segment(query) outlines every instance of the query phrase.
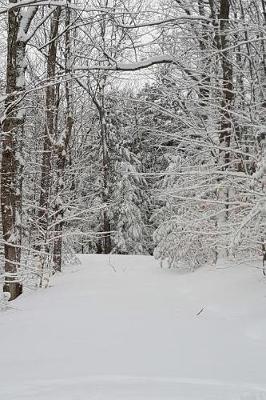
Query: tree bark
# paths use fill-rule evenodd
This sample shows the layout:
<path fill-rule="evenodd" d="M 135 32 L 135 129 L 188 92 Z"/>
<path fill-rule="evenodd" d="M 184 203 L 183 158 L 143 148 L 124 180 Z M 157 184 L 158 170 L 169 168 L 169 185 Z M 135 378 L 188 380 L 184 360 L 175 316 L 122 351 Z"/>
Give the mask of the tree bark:
<path fill-rule="evenodd" d="M 51 19 L 49 45 L 47 60 L 47 77 L 49 84 L 46 89 L 46 109 L 44 138 L 42 162 L 41 175 L 41 190 L 39 202 L 38 224 L 39 230 L 39 236 L 35 251 L 40 251 L 43 246 L 44 254 L 40 258 L 41 269 L 43 270 L 45 261 L 49 253 L 49 247 L 47 243 L 49 234 L 49 202 L 52 179 L 51 175 L 52 169 L 52 157 L 54 148 L 53 143 L 56 134 L 57 110 L 57 99 L 56 86 L 54 81 L 56 72 L 57 46 L 57 41 L 56 39 L 58 34 L 61 11 L 61 7 L 57 7 Z"/>
<path fill-rule="evenodd" d="M 221 113 L 220 136 L 220 142 L 222 146 L 227 149 L 223 150 L 224 154 L 224 168 L 227 169 L 229 165 L 230 161 L 230 148 L 232 132 L 231 105 L 234 97 L 233 92 L 233 70 L 228 49 L 229 43 L 228 37 L 230 5 L 229 0 L 221 0 L 220 7 L 220 14 L 219 18 L 220 22 L 220 39 L 222 55 L 221 56 L 221 64 L 223 77 L 222 78 L 222 96 Z"/>
<path fill-rule="evenodd" d="M 7 58 L 6 67 L 6 96 L 4 117 L 2 121 L 2 129 L 3 133 L 2 146 L 1 175 L 1 208 L 3 232 L 5 263 L 4 261 L 5 277 L 4 291 L 10 293 L 10 300 L 14 299 L 22 293 L 22 284 L 18 280 L 17 274 L 21 259 L 21 199 L 22 181 L 19 173 L 21 169 L 20 156 L 17 147 L 22 134 L 24 121 L 24 113 L 22 101 L 23 93 L 25 86 L 25 72 L 26 68 L 25 59 L 25 54 L 27 42 L 26 36 L 32 20 L 37 10 L 36 6 L 28 13 L 23 14 L 20 9 L 16 10 L 11 8 L 8 12 Z M 14 5 L 14 0 L 9 2 Z"/>
<path fill-rule="evenodd" d="M 65 85 L 66 115 L 66 125 L 64 133 L 57 148 L 57 193 L 57 197 L 59 200 L 64 188 L 64 175 L 65 171 L 68 146 L 71 137 L 73 124 L 74 123 L 72 109 L 73 107 L 72 84 L 71 80 L 66 80 Z M 62 237 L 64 222 L 63 223 L 64 213 L 64 208 L 60 200 L 55 205 L 55 221 L 56 219 L 53 259 L 54 269 L 60 272 L 62 269 L 62 257 L 63 237 Z M 71 12 L 69 7 L 66 7 L 65 27 L 66 31 L 65 36 L 65 68 L 66 74 L 70 73 L 72 65 L 71 54 L 71 47 L 70 32 L 68 28 L 70 26 L 71 18 Z"/>
<path fill-rule="evenodd" d="M 223 171 L 227 171 L 230 166 L 231 158 L 231 153 L 230 149 L 233 132 L 233 125 L 231 111 L 234 98 L 233 87 L 233 69 L 228 48 L 230 43 L 229 40 L 229 28 L 230 6 L 230 0 L 220 0 L 219 26 L 220 32 L 220 38 L 221 63 L 222 73 L 222 94 L 221 107 L 220 126 L 219 139 L 221 147 L 219 154 L 219 161 L 220 167 Z M 220 222 L 222 226 L 229 218 L 229 198 L 230 196 L 229 191 L 230 189 L 227 182 L 221 182 L 222 186 L 219 195 L 219 200 L 224 203 L 224 210 L 219 217 L 221 217 Z M 227 244 L 225 249 L 224 247 L 221 252 L 221 256 L 228 255 Z"/>

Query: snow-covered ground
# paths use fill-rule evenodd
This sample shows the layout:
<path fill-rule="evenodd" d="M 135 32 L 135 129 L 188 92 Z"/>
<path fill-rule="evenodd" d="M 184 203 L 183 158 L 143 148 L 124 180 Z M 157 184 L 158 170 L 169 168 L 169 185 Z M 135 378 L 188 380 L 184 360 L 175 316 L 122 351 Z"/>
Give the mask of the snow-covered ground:
<path fill-rule="evenodd" d="M 152 257 L 138 256 L 81 256 L 82 265 L 75 267 L 68 267 L 64 273 L 56 277 L 50 288 L 29 293 L 9 304 L 13 308 L 0 313 L 0 400 L 170 400 L 201 400 L 209 399 L 218 400 L 266 400 L 266 280 L 259 269 L 249 266 L 203 268 L 193 273 L 181 274 L 175 270 L 161 269 Z"/>

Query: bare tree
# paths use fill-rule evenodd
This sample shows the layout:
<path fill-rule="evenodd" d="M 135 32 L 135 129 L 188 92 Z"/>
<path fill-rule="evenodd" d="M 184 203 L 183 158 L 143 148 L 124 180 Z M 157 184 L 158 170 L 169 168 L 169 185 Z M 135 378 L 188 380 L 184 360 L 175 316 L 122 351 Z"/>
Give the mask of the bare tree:
<path fill-rule="evenodd" d="M 73 116 L 73 85 L 71 73 L 73 66 L 73 43 L 71 43 L 71 39 L 69 27 L 71 23 L 71 9 L 66 6 L 65 13 L 65 70 L 67 78 L 65 84 L 65 127 L 63 128 L 63 132 L 56 144 L 57 166 L 56 200 L 54 209 L 55 233 L 53 253 L 53 259 L 54 269 L 61 272 L 62 266 L 63 235 L 64 217 L 64 206 L 61 197 L 63 194 L 65 183 L 65 172 L 67 160 L 68 145 L 71 138 L 73 125 L 74 121 Z"/>
<path fill-rule="evenodd" d="M 53 13 L 50 22 L 50 34 L 48 47 L 47 64 L 47 76 L 48 84 L 46 88 L 45 118 L 44 135 L 43 151 L 41 175 L 41 190 L 39 204 L 38 222 L 39 228 L 39 236 L 36 248 L 36 252 L 39 252 L 40 260 L 40 267 L 42 272 L 45 267 L 45 263 L 49 257 L 49 247 L 48 243 L 49 235 L 49 222 L 50 212 L 49 207 L 51 207 L 50 201 L 51 197 L 50 196 L 52 181 L 52 166 L 54 151 L 54 142 L 56 137 L 58 108 L 57 103 L 58 98 L 57 91 L 57 86 L 55 81 L 56 77 L 57 55 L 57 38 L 59 30 L 61 7 L 57 7 Z"/>
<path fill-rule="evenodd" d="M 7 60 L 6 71 L 6 96 L 4 117 L 2 121 L 3 138 L 2 143 L 1 185 L 1 205 L 5 261 L 5 280 L 4 291 L 10 292 L 10 300 L 16 298 L 22 291 L 22 285 L 19 281 L 17 272 L 20 264 L 20 258 L 21 254 L 20 250 L 21 242 L 20 226 L 21 222 L 21 185 L 18 181 L 20 168 L 19 139 L 22 134 L 24 119 L 23 101 L 25 86 L 25 79 L 26 61 L 25 57 L 27 41 L 27 34 L 34 16 L 37 11 L 37 7 L 33 7 L 28 10 L 18 9 L 11 8 L 8 12 Z M 13 5 L 12 0 L 9 4 Z"/>

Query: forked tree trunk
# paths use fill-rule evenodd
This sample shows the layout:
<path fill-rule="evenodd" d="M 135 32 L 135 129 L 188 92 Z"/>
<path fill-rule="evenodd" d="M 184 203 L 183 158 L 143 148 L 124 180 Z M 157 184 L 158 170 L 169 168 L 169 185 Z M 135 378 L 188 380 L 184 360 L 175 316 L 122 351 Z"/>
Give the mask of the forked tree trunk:
<path fill-rule="evenodd" d="M 100 132 L 100 141 L 102 157 L 101 163 L 102 171 L 102 180 L 101 197 L 104 208 L 102 215 L 102 218 L 99 231 L 100 237 L 97 243 L 97 253 L 101 253 L 108 254 L 112 251 L 112 244 L 110 230 L 111 232 L 111 225 L 109 213 L 110 195 L 110 181 L 111 175 L 110 171 L 111 167 L 110 163 L 109 146 L 109 139 L 106 115 L 105 92 L 105 88 L 106 78 L 102 78 L 101 84 L 99 90 L 98 98 L 90 93 L 93 101 L 98 111 L 99 118 Z"/>

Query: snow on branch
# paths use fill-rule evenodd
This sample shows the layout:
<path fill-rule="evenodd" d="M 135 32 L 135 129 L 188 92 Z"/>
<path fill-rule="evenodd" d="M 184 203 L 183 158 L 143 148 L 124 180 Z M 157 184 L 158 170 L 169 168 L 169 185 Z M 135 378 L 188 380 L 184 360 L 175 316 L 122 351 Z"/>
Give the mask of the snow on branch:
<path fill-rule="evenodd" d="M 165 25 L 171 23 L 186 21 L 198 21 L 203 22 L 201 21 L 209 22 L 210 20 L 209 18 L 202 16 L 197 15 L 199 16 L 183 15 L 185 16 L 174 17 L 166 19 L 158 20 L 156 21 L 139 24 L 130 25 L 120 24 L 116 24 L 121 28 L 130 29 L 134 29 L 157 26 L 161 25 Z"/>
<path fill-rule="evenodd" d="M 23 7 L 29 7 L 50 6 L 48 7 L 55 6 L 55 7 L 64 6 L 70 7 L 73 9 L 79 10 L 81 9 L 77 6 L 73 4 L 71 4 L 66 0 L 59 1 L 55 0 L 47 0 L 49 1 L 41 0 L 22 0 L 16 3 L 10 3 L 9 5 L 0 8 L 0 15 L 8 12 L 11 10 L 19 9 Z"/>
<path fill-rule="evenodd" d="M 142 61 L 129 63 L 116 63 L 108 65 L 102 66 L 104 65 L 99 65 L 84 67 L 77 67 L 73 70 L 79 71 L 90 70 L 98 70 L 121 71 L 136 71 L 140 70 L 145 69 L 154 65 L 163 64 L 174 64 L 182 67 L 186 73 L 187 72 L 176 58 L 170 55 L 160 55 L 158 56 L 154 56 Z"/>
<path fill-rule="evenodd" d="M 32 21 L 34 17 L 37 12 L 38 8 L 37 6 L 25 10 L 21 10 L 20 13 L 21 17 L 18 35 L 17 39 L 21 41 L 27 42 L 27 34 Z"/>
<path fill-rule="evenodd" d="M 149 59 L 143 60 L 139 62 L 129 63 L 117 63 L 115 66 L 115 70 L 122 71 L 134 71 L 144 69 L 154 65 L 168 63 L 172 63 L 177 64 L 177 62 L 172 56 L 166 55 L 162 55 L 158 56 L 150 57 Z"/>
<path fill-rule="evenodd" d="M 110 15 L 110 11 L 105 7 L 96 7 L 88 8 L 84 5 L 81 5 L 81 6 L 71 3 L 67 0 L 21 0 L 17 2 L 8 4 L 4 7 L 0 7 L 0 15 L 3 14 L 7 13 L 11 10 L 22 9 L 20 8 L 27 7 L 34 7 L 45 6 L 52 7 L 50 6 L 59 7 L 65 7 L 73 9 L 73 10 L 85 12 L 87 13 L 96 12 L 103 13 L 101 12 L 109 13 Z"/>

